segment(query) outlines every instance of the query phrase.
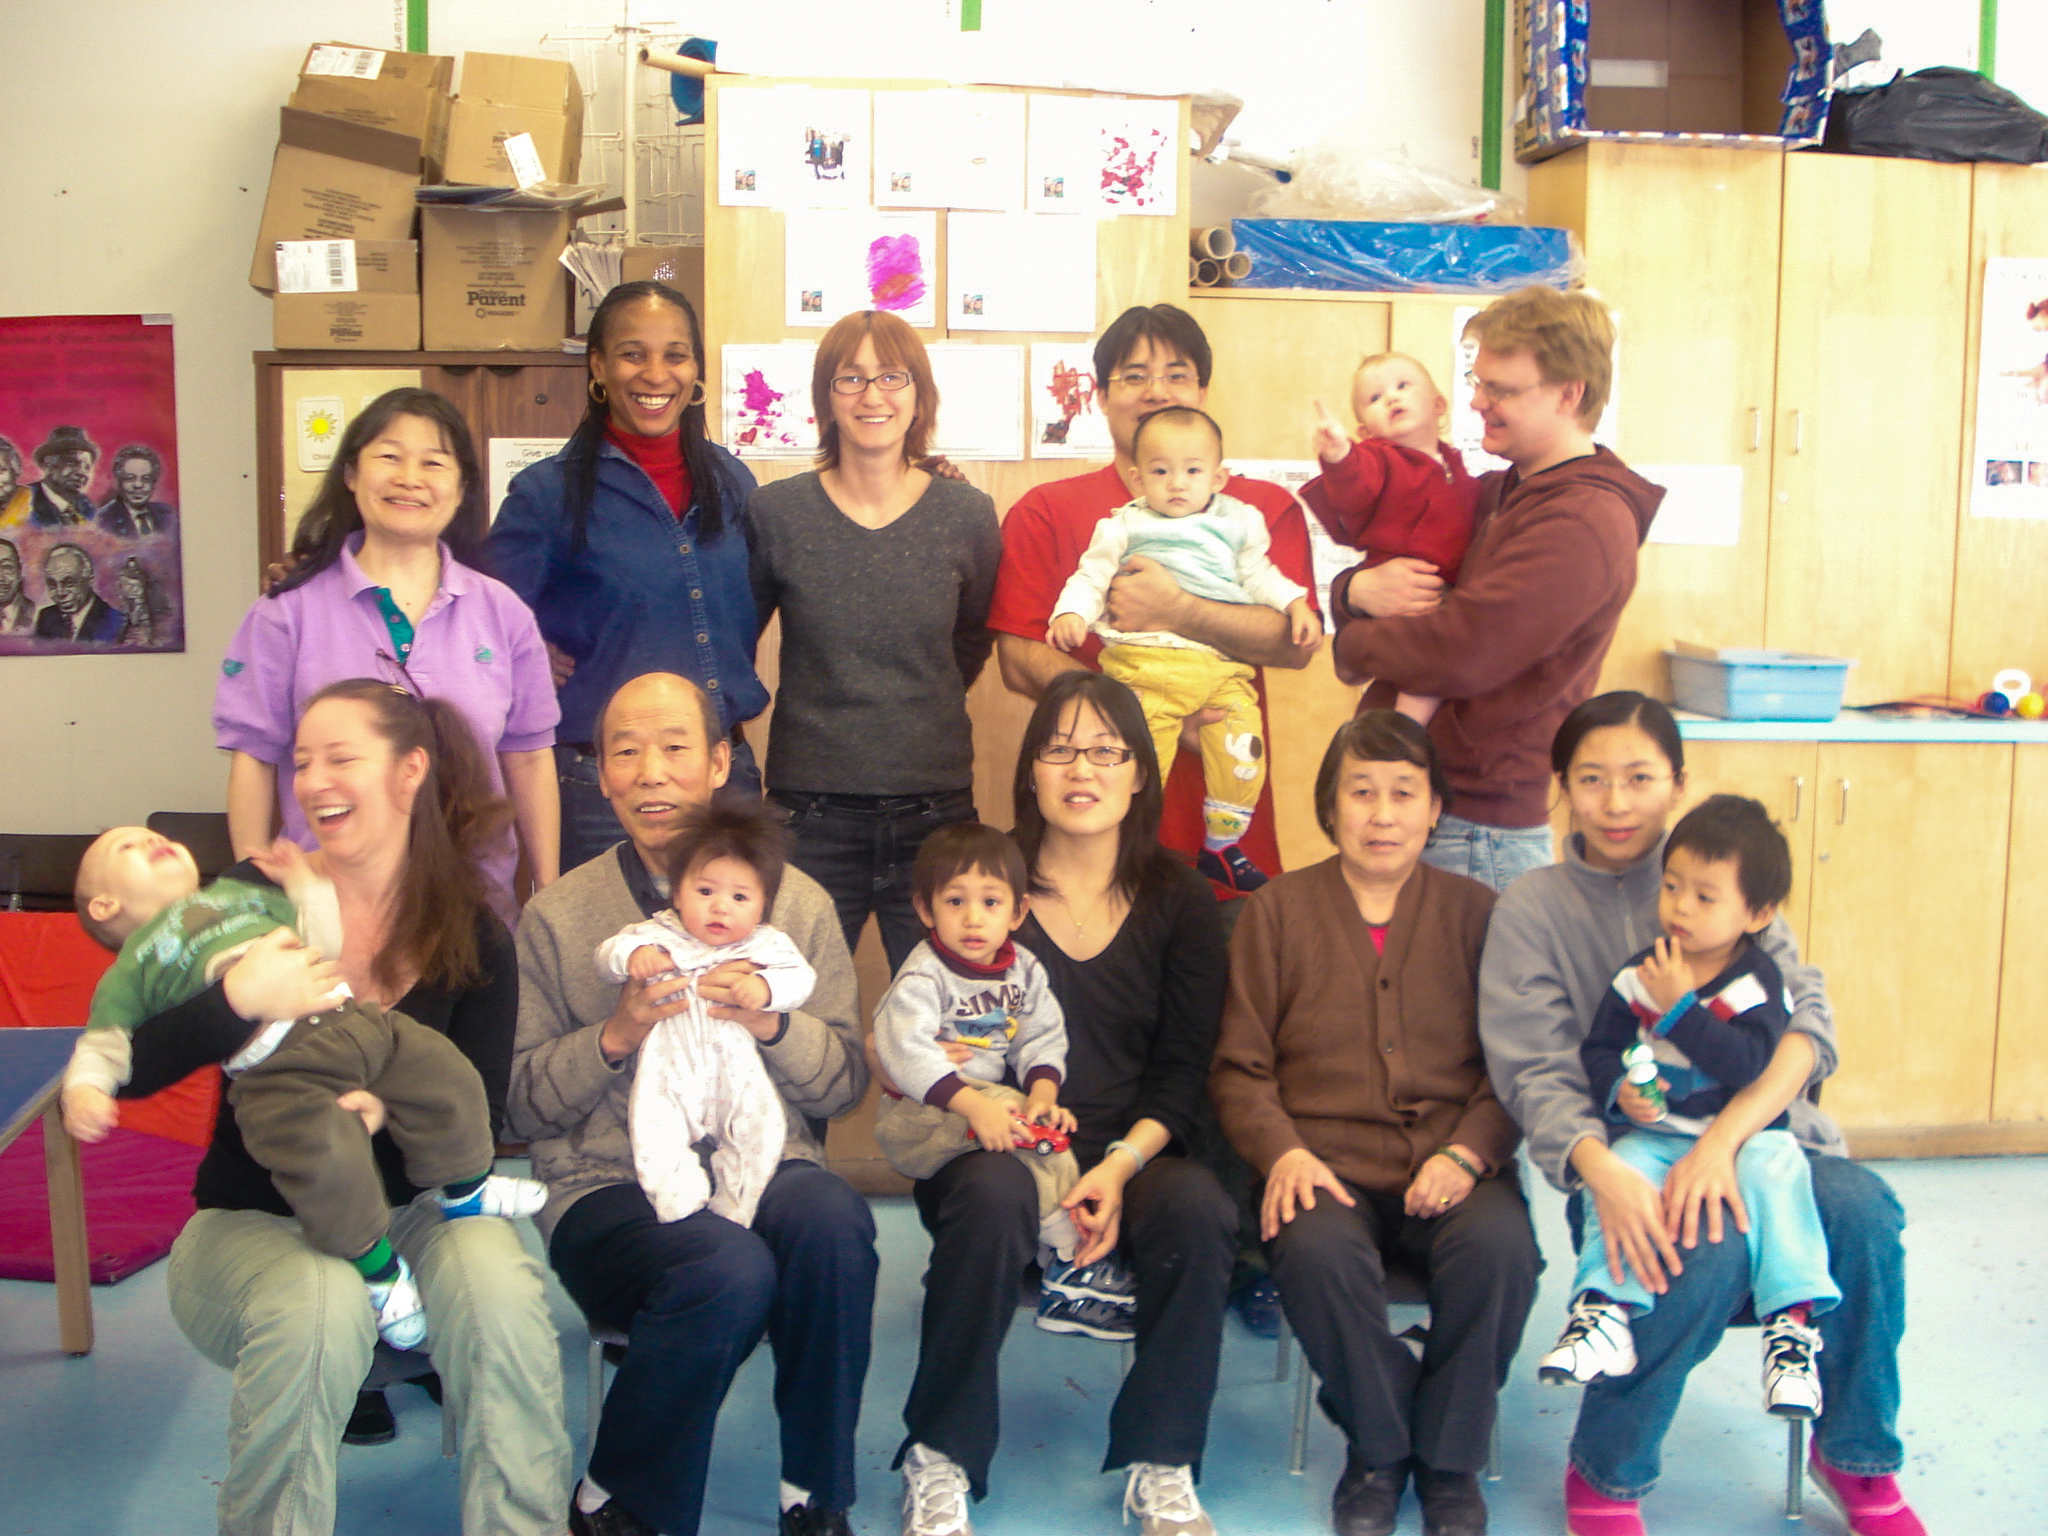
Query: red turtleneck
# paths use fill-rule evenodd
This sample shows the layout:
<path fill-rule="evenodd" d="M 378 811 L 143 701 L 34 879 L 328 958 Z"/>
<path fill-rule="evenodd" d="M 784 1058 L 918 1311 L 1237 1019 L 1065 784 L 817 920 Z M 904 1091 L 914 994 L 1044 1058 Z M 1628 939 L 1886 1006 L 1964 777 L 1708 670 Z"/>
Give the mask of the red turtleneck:
<path fill-rule="evenodd" d="M 693 490 L 688 468 L 683 457 L 680 435 L 675 432 L 652 438 L 624 431 L 613 422 L 607 422 L 606 434 L 610 441 L 626 453 L 647 473 L 677 518 L 681 518 L 690 504 Z"/>

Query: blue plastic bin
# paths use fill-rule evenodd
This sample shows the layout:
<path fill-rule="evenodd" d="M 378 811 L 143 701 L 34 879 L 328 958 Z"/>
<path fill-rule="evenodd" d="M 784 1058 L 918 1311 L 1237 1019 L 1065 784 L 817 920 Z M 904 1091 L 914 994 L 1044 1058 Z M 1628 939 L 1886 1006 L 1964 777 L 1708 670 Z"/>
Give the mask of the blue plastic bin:
<path fill-rule="evenodd" d="M 1839 713 L 1851 660 L 1768 649 L 1725 648 L 1714 657 L 1667 650 L 1676 707 L 1728 720 L 1831 721 Z"/>

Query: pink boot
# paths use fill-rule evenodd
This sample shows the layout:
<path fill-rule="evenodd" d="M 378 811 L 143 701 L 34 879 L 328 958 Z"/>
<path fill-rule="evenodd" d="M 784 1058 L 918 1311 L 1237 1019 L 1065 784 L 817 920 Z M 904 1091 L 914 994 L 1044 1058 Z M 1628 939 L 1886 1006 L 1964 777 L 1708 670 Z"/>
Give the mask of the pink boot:
<path fill-rule="evenodd" d="M 1838 1471 L 1823 1463 L 1816 1444 L 1809 1460 L 1814 1482 L 1842 1513 L 1853 1536 L 1926 1536 L 1926 1528 L 1901 1495 L 1896 1479 L 1893 1475 L 1863 1476 Z"/>
<path fill-rule="evenodd" d="M 1637 1501 L 1612 1499 L 1598 1492 L 1581 1476 L 1575 1467 L 1568 1466 L 1564 1488 L 1568 1532 L 1573 1536 L 1646 1536 Z"/>

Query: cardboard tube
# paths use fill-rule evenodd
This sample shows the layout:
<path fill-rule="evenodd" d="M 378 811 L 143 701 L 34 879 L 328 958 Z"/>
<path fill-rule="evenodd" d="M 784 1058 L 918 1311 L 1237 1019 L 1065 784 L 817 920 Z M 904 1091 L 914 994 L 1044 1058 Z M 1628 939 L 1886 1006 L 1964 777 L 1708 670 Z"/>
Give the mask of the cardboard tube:
<path fill-rule="evenodd" d="M 1195 272 L 1192 281 L 1193 286 L 1205 288 L 1217 286 L 1222 277 L 1222 266 L 1212 258 L 1203 257 L 1195 260 Z"/>
<path fill-rule="evenodd" d="M 1191 253 L 1198 258 L 1206 257 L 1220 261 L 1230 256 L 1236 249 L 1234 234 L 1228 226 L 1218 226 L 1190 230 L 1190 243 Z"/>
<path fill-rule="evenodd" d="M 690 76 L 701 79 L 717 71 L 717 66 L 712 62 L 685 57 L 681 55 L 656 51 L 643 46 L 639 52 L 640 63 L 675 74 Z"/>
<path fill-rule="evenodd" d="M 1188 277 L 1190 284 L 1194 283 L 1198 274 L 1198 266 L 1197 259 L 1191 254 L 1188 260 Z"/>
<path fill-rule="evenodd" d="M 1234 251 L 1223 260 L 1223 270 L 1226 277 L 1233 281 L 1240 280 L 1250 275 L 1253 264 L 1252 256 L 1248 252 Z"/>

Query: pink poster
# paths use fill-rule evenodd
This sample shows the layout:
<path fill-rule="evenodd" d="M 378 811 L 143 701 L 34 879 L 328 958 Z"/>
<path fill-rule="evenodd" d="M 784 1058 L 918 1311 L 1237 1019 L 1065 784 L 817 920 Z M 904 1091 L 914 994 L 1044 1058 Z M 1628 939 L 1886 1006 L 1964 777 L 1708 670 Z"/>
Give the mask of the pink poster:
<path fill-rule="evenodd" d="M 173 339 L 169 317 L 122 316 L 0 317 L 0 656 L 183 651 L 184 637 Z"/>

